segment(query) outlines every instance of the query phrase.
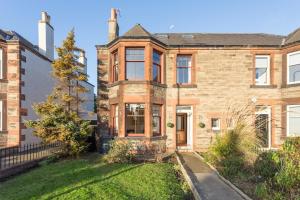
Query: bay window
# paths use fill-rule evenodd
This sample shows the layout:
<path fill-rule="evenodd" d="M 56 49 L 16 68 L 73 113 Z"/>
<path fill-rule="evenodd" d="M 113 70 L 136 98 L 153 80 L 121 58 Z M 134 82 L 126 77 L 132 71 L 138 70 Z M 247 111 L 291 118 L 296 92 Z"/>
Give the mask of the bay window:
<path fill-rule="evenodd" d="M 300 136 L 300 105 L 290 105 L 288 106 L 287 107 L 287 136 Z"/>
<path fill-rule="evenodd" d="M 119 62 L 118 53 L 117 51 L 113 53 L 112 56 L 112 78 L 113 82 L 115 82 L 119 80 Z"/>
<path fill-rule="evenodd" d="M 159 105 L 153 105 L 152 108 L 152 131 L 154 136 L 160 135 L 161 133 L 161 106 Z"/>
<path fill-rule="evenodd" d="M 158 52 L 154 50 L 153 53 L 153 63 L 152 67 L 153 65 L 152 72 L 152 80 L 156 82 L 161 82 L 161 54 Z"/>
<path fill-rule="evenodd" d="M 270 57 L 266 55 L 260 55 L 255 57 L 255 70 L 256 82 L 255 80 L 256 85 L 268 85 L 270 82 Z"/>
<path fill-rule="evenodd" d="M 144 60 L 145 60 L 144 55 L 144 49 L 142 48 L 127 48 L 126 51 L 126 59 L 126 80 L 144 80 L 145 63 Z"/>
<path fill-rule="evenodd" d="M 300 83 L 300 51 L 296 52 L 294 52 L 287 55 L 287 76 L 288 84 Z"/>
<path fill-rule="evenodd" d="M 178 55 L 176 60 L 177 70 L 177 83 L 182 84 L 192 83 L 191 82 L 191 74 L 192 56 L 190 55 Z"/>
<path fill-rule="evenodd" d="M 135 134 L 140 135 L 144 134 L 145 130 L 145 122 L 144 111 L 145 105 L 143 104 L 126 104 L 125 107 L 125 113 L 126 117 L 125 121 L 126 125 L 126 134 L 130 136 L 130 134 Z"/>

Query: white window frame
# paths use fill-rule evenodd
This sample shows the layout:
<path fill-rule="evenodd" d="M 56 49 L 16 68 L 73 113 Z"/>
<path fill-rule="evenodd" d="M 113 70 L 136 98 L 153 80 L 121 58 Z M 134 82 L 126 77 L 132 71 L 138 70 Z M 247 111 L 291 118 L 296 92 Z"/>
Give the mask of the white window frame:
<path fill-rule="evenodd" d="M 4 117 L 3 112 L 3 102 L 4 101 L 0 100 L 0 112 L 1 116 L 0 125 L 0 131 L 3 131 L 3 115 Z"/>
<path fill-rule="evenodd" d="M 287 105 L 286 109 L 287 111 L 287 126 L 286 124 L 287 127 L 286 132 L 286 136 L 289 137 L 298 137 L 300 136 L 293 135 L 289 133 L 289 122 L 290 108 L 293 107 L 300 107 L 300 104 L 296 104 L 294 105 Z"/>
<path fill-rule="evenodd" d="M 272 131 L 271 127 L 272 129 L 271 118 L 271 107 L 269 106 L 257 106 L 257 108 L 263 108 L 255 112 L 255 115 L 266 114 L 268 115 L 268 120 L 269 118 L 268 125 L 268 149 L 272 148 L 271 147 Z"/>
<path fill-rule="evenodd" d="M 270 85 L 270 56 L 268 55 L 256 55 L 255 58 L 255 85 Z M 256 80 L 256 70 L 257 68 L 261 68 L 262 67 L 257 67 L 256 64 L 256 59 L 259 58 L 267 58 L 267 64 L 268 62 L 267 71 L 267 83 L 257 83 Z"/>
<path fill-rule="evenodd" d="M 211 118 L 211 127 L 213 131 L 220 131 L 221 129 L 221 119 L 216 117 L 217 118 L 212 117 L 214 118 Z M 213 125 L 213 121 L 214 119 L 218 120 L 218 122 L 217 127 L 214 127 Z"/>
<path fill-rule="evenodd" d="M 3 56 L 4 58 L 3 54 L 3 50 L 4 49 L 0 48 L 0 79 L 3 79 L 3 60 L 4 62 Z"/>
<path fill-rule="evenodd" d="M 300 51 L 295 51 L 297 52 L 288 53 L 287 56 L 287 83 L 290 84 L 296 84 L 300 83 L 300 81 L 291 82 L 289 78 L 289 74 L 290 60 L 290 56 L 297 54 L 300 54 Z"/>

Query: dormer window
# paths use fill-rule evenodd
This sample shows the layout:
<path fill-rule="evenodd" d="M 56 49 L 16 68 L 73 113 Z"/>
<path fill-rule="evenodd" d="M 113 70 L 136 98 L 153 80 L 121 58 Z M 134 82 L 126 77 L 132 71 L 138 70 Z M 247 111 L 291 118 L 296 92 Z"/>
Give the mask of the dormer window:
<path fill-rule="evenodd" d="M 144 48 L 127 48 L 126 51 L 126 80 L 144 80 L 145 78 L 145 64 L 144 59 L 145 61 L 144 52 Z"/>
<path fill-rule="evenodd" d="M 288 84 L 291 84 L 300 83 L 300 51 L 296 52 L 294 52 L 287 55 L 287 76 Z"/>

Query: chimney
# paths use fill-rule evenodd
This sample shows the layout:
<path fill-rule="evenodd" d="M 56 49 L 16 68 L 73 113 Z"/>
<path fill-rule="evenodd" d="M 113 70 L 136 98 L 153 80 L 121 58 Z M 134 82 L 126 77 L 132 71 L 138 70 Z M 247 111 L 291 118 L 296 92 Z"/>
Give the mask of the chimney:
<path fill-rule="evenodd" d="M 119 36 L 119 27 L 117 21 L 117 9 L 113 8 L 111 10 L 111 15 L 109 20 L 108 21 L 108 42 L 110 42 Z"/>
<path fill-rule="evenodd" d="M 54 30 L 52 26 L 50 24 L 50 16 L 46 13 L 48 12 L 42 12 L 41 15 L 41 20 L 39 20 L 38 27 L 38 29 L 39 51 L 51 60 L 55 59 L 54 58 Z"/>

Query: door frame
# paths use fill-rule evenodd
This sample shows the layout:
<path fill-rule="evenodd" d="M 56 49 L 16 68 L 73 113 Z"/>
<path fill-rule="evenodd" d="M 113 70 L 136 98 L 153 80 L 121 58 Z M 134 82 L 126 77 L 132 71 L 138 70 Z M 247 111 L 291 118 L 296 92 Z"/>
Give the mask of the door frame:
<path fill-rule="evenodd" d="M 194 134 L 193 133 L 194 129 L 193 122 L 193 106 L 191 105 L 177 105 L 176 108 L 175 121 L 176 119 L 177 114 L 183 113 L 187 114 L 187 145 L 183 147 L 192 150 L 194 145 L 193 144 L 193 138 Z M 177 146 L 177 136 L 175 135 L 175 144 L 176 148 L 180 147 L 182 146 Z M 176 128 L 175 130 L 175 134 L 178 134 L 177 133 Z M 177 123 L 176 121 L 175 123 Z"/>
<path fill-rule="evenodd" d="M 271 127 L 272 129 L 271 120 L 272 122 L 271 117 L 271 107 L 269 106 L 259 106 L 257 107 L 261 109 L 257 111 L 256 110 L 255 115 L 265 114 L 268 115 L 268 147 L 264 147 L 263 149 L 270 149 L 272 146 L 272 131 Z"/>

